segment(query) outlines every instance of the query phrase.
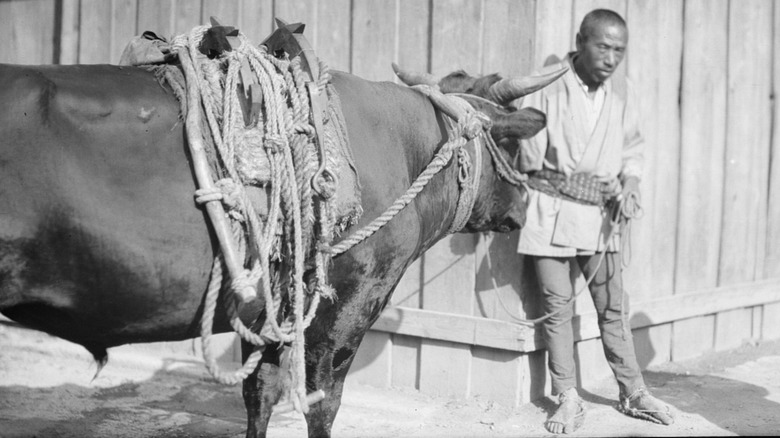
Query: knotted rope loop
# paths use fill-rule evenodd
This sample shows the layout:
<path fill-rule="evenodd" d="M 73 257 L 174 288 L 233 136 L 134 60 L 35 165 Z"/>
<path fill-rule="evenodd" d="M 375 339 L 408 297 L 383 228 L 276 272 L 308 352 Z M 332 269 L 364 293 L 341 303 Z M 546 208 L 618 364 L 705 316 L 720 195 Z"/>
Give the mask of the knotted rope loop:
<path fill-rule="evenodd" d="M 311 180 L 312 187 L 317 194 L 324 199 L 330 199 L 335 195 L 338 184 L 338 177 L 329 170 L 325 168 L 319 170 Z"/>

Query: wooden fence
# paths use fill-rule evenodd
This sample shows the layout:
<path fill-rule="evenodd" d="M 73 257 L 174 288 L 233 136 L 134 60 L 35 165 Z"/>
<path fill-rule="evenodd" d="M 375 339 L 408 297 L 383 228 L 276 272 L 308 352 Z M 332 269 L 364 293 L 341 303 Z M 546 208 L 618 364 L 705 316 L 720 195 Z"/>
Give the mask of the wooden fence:
<path fill-rule="evenodd" d="M 273 17 L 306 24 L 306 33 L 318 55 L 331 66 L 373 80 L 394 80 L 390 62 L 440 75 L 461 67 L 471 73 L 528 74 L 551 54 L 561 55 L 572 49 L 576 29 L 584 14 L 597 7 L 611 8 L 626 17 L 630 31 L 629 52 L 617 75 L 627 74 L 639 89 L 647 149 L 646 176 L 642 183 L 644 217 L 633 226 L 631 262 L 624 275 L 632 300 L 632 324 L 641 365 L 692 358 L 706 351 L 736 347 L 747 339 L 780 338 L 780 325 L 772 322 L 780 313 L 780 229 L 780 114 L 775 109 L 774 95 L 780 79 L 780 5 L 768 0 L 235 0 L 0 0 L 0 63 L 116 63 L 128 38 L 150 29 L 165 37 L 182 33 L 214 16 L 260 42 L 272 29 Z M 416 388 L 424 392 L 461 397 L 479 395 L 513 406 L 545 394 L 546 388 L 544 349 L 534 329 L 513 323 L 515 316 L 538 316 L 537 285 L 530 264 L 515 252 L 518 232 L 507 234 L 458 235 L 444 239 L 409 269 L 388 308 L 365 339 L 352 370 L 352 381 L 377 385 Z M 608 375 L 590 302 L 586 296 L 577 302 L 577 349 L 580 383 L 585 384 Z"/>

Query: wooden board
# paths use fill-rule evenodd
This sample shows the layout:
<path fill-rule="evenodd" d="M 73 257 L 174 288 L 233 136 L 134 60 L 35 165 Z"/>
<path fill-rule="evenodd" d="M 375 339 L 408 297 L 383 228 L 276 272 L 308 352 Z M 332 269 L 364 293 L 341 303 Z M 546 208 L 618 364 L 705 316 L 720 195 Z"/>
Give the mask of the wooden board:
<path fill-rule="evenodd" d="M 137 24 L 138 32 L 151 31 L 164 38 L 168 38 L 180 33 L 186 32 L 195 25 L 204 24 L 200 22 L 200 8 L 198 4 L 196 23 L 181 24 L 178 19 L 187 9 L 178 7 L 180 3 L 173 0 L 138 0 L 138 11 Z M 184 5 L 195 4 L 184 0 Z M 189 14 L 185 15 L 189 18 Z"/>
<path fill-rule="evenodd" d="M 482 66 L 481 59 L 481 52 L 483 37 L 483 13 L 481 2 L 466 0 L 432 0 L 432 25 L 433 33 L 432 37 L 431 70 L 434 75 L 443 76 L 457 69 L 462 69 L 473 75 L 479 74 Z"/>
<path fill-rule="evenodd" d="M 681 162 L 683 166 L 680 178 L 677 255 L 676 259 L 675 282 L 677 292 L 684 292 L 711 287 L 717 285 L 720 253 L 720 238 L 722 215 L 723 161 L 726 131 L 726 79 L 727 61 L 726 52 L 723 48 L 728 46 L 727 19 L 728 1 L 693 0 L 686 3 L 684 46 L 698 49 L 687 50 L 683 59 L 681 128 L 682 134 Z"/>
<path fill-rule="evenodd" d="M 111 47 L 110 43 L 111 27 L 113 19 L 111 7 L 113 3 L 102 0 L 82 0 L 80 4 L 79 39 L 79 49 L 78 64 L 96 64 L 109 62 L 111 58 Z M 109 35 L 109 44 L 106 44 L 106 36 Z"/>
<path fill-rule="evenodd" d="M 748 0 L 740 3 L 740 7 L 732 7 L 729 14 L 728 81 L 728 106 L 722 229 L 720 233 L 721 245 L 721 254 L 719 266 L 719 285 L 747 282 L 756 278 L 757 269 L 763 270 L 763 266 L 766 219 L 767 179 L 769 171 L 769 156 L 772 103 L 770 99 L 772 89 L 769 65 L 772 61 L 771 46 L 766 42 L 772 39 L 772 3 L 765 0 Z"/>
<path fill-rule="evenodd" d="M 531 0 L 484 0 L 484 23 L 482 49 L 482 64 L 480 72 L 486 74 L 497 72 L 506 77 L 529 73 L 533 69 L 534 19 L 534 8 L 535 2 Z"/>
<path fill-rule="evenodd" d="M 395 58 L 396 24 L 396 3 L 381 0 L 359 1 L 354 4 L 353 17 L 353 55 L 351 61 L 352 73 L 370 80 L 393 80 L 394 76 L 391 64 Z"/>
<path fill-rule="evenodd" d="M 627 21 L 629 32 L 629 44 L 627 64 L 627 73 L 634 86 L 642 124 L 641 128 L 645 143 L 644 175 L 640 184 L 641 204 L 644 211 L 642 218 L 633 221 L 631 229 L 630 253 L 624 254 L 630 263 L 624 274 L 624 283 L 635 302 L 657 297 L 659 293 L 673 293 L 676 223 L 668 218 L 676 218 L 679 171 L 679 84 L 682 53 L 682 3 L 675 0 L 654 1 L 640 0 L 628 2 Z M 666 37 L 657 38 L 659 34 Z"/>
<path fill-rule="evenodd" d="M 430 3 L 416 0 L 399 0 L 399 7 L 397 29 L 398 46 L 396 56 L 397 62 L 401 67 L 412 71 L 425 72 L 430 72 L 431 12 Z"/>
<path fill-rule="evenodd" d="M 314 48 L 318 57 L 327 64 L 329 68 L 344 71 L 351 71 L 352 22 L 353 12 L 350 7 L 350 0 L 329 0 L 326 7 L 318 7 L 318 24 Z"/>
<path fill-rule="evenodd" d="M 645 369 L 650 366 L 663 364 L 670 361 L 671 353 L 671 336 L 672 324 L 663 324 L 655 326 L 649 326 L 633 330 L 633 339 L 637 361 L 641 369 Z M 632 317 L 632 325 L 635 324 Z"/>
<path fill-rule="evenodd" d="M 0 17 L 3 17 L 3 24 L 0 28 L 0 39 L 3 43 L 0 47 L 0 62 L 5 63 L 38 64 L 46 64 L 54 62 L 54 49 L 52 42 L 54 38 L 55 10 L 53 1 L 43 1 L 39 0 L 27 1 L 17 1 L 0 1 Z"/>
<path fill-rule="evenodd" d="M 752 325 L 753 311 L 749 308 L 742 308 L 719 313 L 716 317 L 714 347 L 715 351 L 721 351 L 736 348 L 750 341 L 752 337 Z"/>
<path fill-rule="evenodd" d="M 772 120 L 771 135 L 770 173 L 768 185 L 769 189 L 768 200 L 766 242 L 764 246 L 765 256 L 762 278 L 774 277 L 780 277 L 780 245 L 776 242 L 780 242 L 780 111 L 774 111 Z M 780 7 L 775 7 L 773 15 L 773 48 L 772 79 L 773 90 L 780 90 L 780 33 L 776 30 L 780 25 Z"/>
<path fill-rule="evenodd" d="M 119 62 L 121 56 L 126 46 L 134 36 L 139 34 L 136 27 L 137 4 L 137 0 L 112 0 L 111 25 L 109 56 L 108 62 L 115 64 Z"/>
<path fill-rule="evenodd" d="M 711 315 L 706 315 L 677 321 L 672 324 L 672 338 L 671 361 L 681 361 L 694 358 L 704 353 L 713 351 L 714 347 L 715 325 L 715 316 Z"/>
<path fill-rule="evenodd" d="M 540 0 L 536 2 L 535 23 L 535 33 L 533 64 L 532 70 L 536 70 L 547 63 L 551 56 L 561 58 L 574 48 L 572 30 L 575 26 L 572 21 L 573 0 Z"/>
<path fill-rule="evenodd" d="M 259 44 L 271 33 L 274 28 L 273 15 L 273 0 L 242 0 L 240 12 L 237 23 L 238 28 L 246 35 L 249 40 L 255 44 Z"/>
<path fill-rule="evenodd" d="M 522 360 L 519 353 L 503 351 L 478 347 L 473 347 L 472 352 L 472 364 L 469 396 L 477 396 L 487 400 L 495 401 L 506 407 L 516 407 L 520 405 L 523 375 L 522 371 Z"/>

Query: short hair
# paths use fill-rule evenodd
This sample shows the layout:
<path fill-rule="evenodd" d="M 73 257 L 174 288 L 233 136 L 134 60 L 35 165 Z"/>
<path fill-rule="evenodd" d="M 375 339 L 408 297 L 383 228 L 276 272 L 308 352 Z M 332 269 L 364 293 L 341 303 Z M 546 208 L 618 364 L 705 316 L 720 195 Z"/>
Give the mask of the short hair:
<path fill-rule="evenodd" d="M 586 39 L 591 34 L 590 32 L 597 24 L 617 25 L 627 30 L 627 25 L 624 19 L 617 12 L 607 9 L 595 9 L 587 14 L 582 21 L 579 32 L 582 37 Z"/>

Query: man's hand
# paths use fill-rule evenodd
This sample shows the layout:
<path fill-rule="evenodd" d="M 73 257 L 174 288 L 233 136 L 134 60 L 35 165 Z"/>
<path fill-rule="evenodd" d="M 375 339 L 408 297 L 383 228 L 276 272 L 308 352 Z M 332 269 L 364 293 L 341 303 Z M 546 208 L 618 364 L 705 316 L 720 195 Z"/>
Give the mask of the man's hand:
<path fill-rule="evenodd" d="M 631 176 L 624 179 L 622 186 L 622 190 L 617 199 L 619 201 L 626 198 L 630 196 L 635 196 L 637 201 L 640 199 L 639 182 L 639 178 Z"/>
<path fill-rule="evenodd" d="M 610 198 L 612 197 L 619 196 L 622 188 L 619 179 L 615 177 L 611 177 L 605 173 L 598 173 L 594 175 L 602 185 L 601 192 L 606 196 Z"/>

